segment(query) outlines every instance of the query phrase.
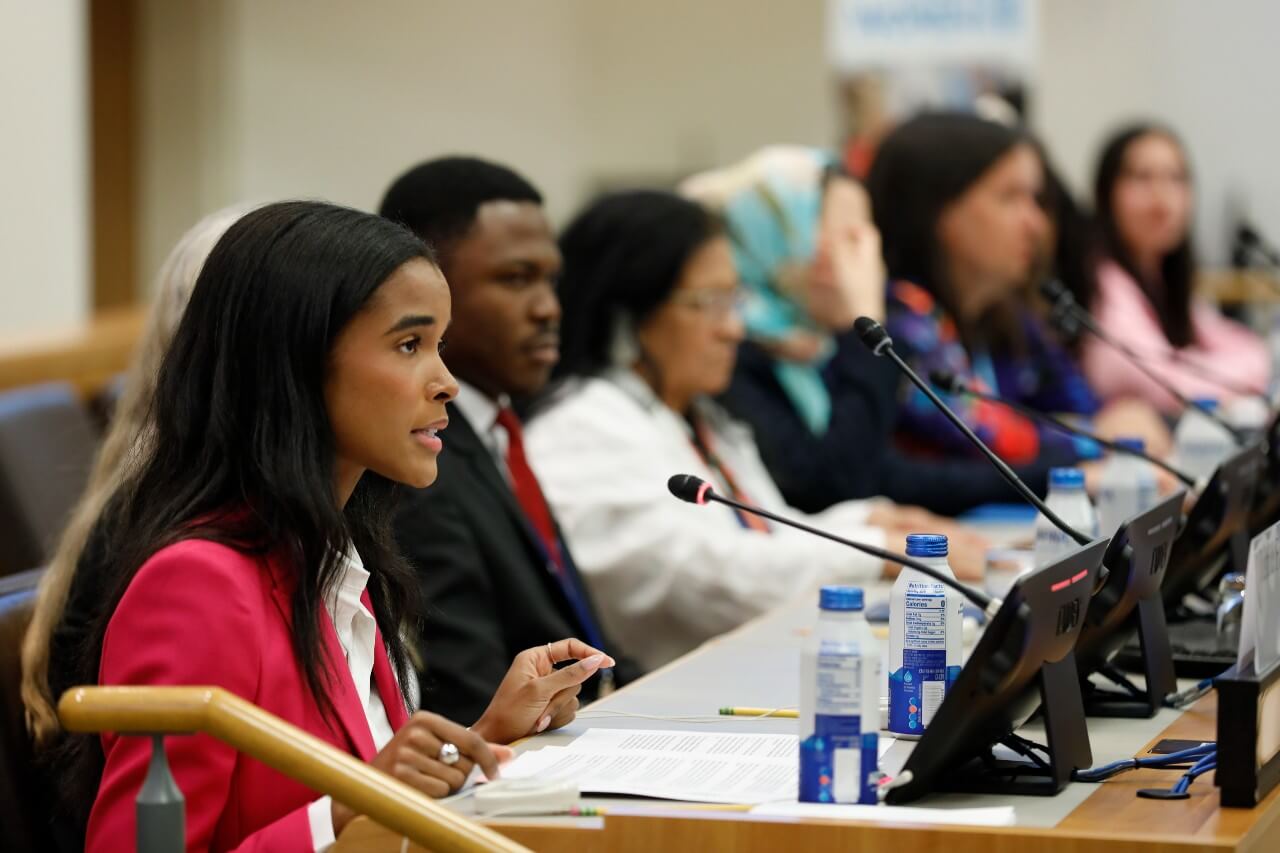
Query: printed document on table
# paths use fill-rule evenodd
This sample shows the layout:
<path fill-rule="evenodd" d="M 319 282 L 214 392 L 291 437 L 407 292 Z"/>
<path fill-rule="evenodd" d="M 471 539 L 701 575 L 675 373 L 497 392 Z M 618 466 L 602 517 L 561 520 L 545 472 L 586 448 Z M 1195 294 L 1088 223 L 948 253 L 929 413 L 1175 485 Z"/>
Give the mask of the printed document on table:
<path fill-rule="evenodd" d="M 582 793 L 627 795 L 698 802 L 755 804 L 779 800 L 795 800 L 798 795 L 798 739 L 795 735 L 608 729 L 590 729 L 568 746 L 525 751 L 502 769 L 503 778 L 565 779 L 576 783 Z M 892 741 L 882 737 L 881 752 Z"/>
<path fill-rule="evenodd" d="M 590 729 L 568 746 L 526 751 L 501 769 L 503 778 L 563 779 L 576 782 L 582 793 L 614 794 L 715 803 L 759 803 L 781 799 L 795 799 L 798 794 L 798 738 L 792 734 L 712 734 L 678 731 Z"/>

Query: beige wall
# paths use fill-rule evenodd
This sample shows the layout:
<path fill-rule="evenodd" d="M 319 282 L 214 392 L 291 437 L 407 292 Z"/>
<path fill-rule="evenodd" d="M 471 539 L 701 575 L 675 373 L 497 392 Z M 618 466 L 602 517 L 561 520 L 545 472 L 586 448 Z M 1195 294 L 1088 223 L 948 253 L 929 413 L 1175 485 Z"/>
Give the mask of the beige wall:
<path fill-rule="evenodd" d="M 823 42 L 824 0 L 725 0 L 624 2 L 620 0 L 373 0 L 359 5 L 339 0 L 211 0 L 199 4 L 143 0 L 143 268 L 149 277 L 180 232 L 203 213 L 232 202 L 304 195 L 370 208 L 394 173 L 419 159 L 450 152 L 471 152 L 512 163 L 540 185 L 558 222 L 601 185 L 640 181 L 663 182 L 694 169 L 729 160 L 768 142 L 830 143 L 838 132 Z M 1272 163 L 1276 120 L 1268 85 L 1269 34 L 1280 30 L 1280 4 L 1259 0 L 1212 3 L 1190 0 L 1044 0 L 1035 120 L 1073 184 L 1084 189 L 1101 135 L 1125 115 L 1163 116 L 1183 130 L 1193 150 L 1201 188 L 1200 235 L 1210 259 L 1221 260 L 1228 194 L 1245 198 L 1265 228 L 1280 238 L 1280 170 Z"/>
<path fill-rule="evenodd" d="M 1133 117 L 1154 117 L 1168 122 L 1181 133 L 1192 154 L 1198 190 L 1197 237 L 1202 253 L 1210 263 L 1226 262 L 1227 229 L 1233 225 L 1235 207 L 1247 208 L 1270 239 L 1280 241 L 1280 115 L 1275 106 L 1275 38 L 1280 29 L 1280 5 L 1272 0 L 1232 0 L 1228 3 L 1188 0 L 1043 0 L 1040 84 L 1036 121 L 1075 186 L 1087 192 L 1100 142 L 1117 125 Z"/>
<path fill-rule="evenodd" d="M 423 158 L 454 152 L 475 153 L 519 165 L 543 188 L 557 213 L 581 193 L 583 152 L 590 135 L 583 108 L 581 51 L 572 3 L 468 3 L 379 0 L 358 6 L 338 0 L 233 0 L 204 6 L 204 20 L 193 21 L 164 0 L 147 0 L 147 26 L 143 36 L 146 125 L 144 129 L 144 267 L 152 274 L 177 236 L 203 213 L 234 202 L 314 196 L 371 210 L 397 173 Z"/>
<path fill-rule="evenodd" d="M 395 174 L 423 158 L 454 152 L 474 153 L 511 164 L 529 176 L 545 193 L 552 217 L 561 222 L 603 182 L 668 180 L 780 139 L 823 144 L 833 136 L 822 40 L 823 0 L 790 3 L 653 0 L 644 4 L 590 0 L 475 0 L 374 0 L 359 6 L 339 0 L 234 0 L 198 5 L 143 0 L 143 266 L 149 279 L 178 235 L 201 214 L 236 201 L 308 195 L 371 209 Z"/>
<path fill-rule="evenodd" d="M 23 0 L 0 0 L 0 291 L 0 336 L 72 323 L 85 315 L 89 292 L 86 80 L 86 16 L 81 0 L 34 3 Z"/>
<path fill-rule="evenodd" d="M 649 0 L 643 3 L 586 2 L 581 17 L 587 64 L 586 106 L 591 118 L 590 170 L 600 176 L 680 178 L 692 170 L 725 164 L 766 144 L 782 142 L 828 145 L 836 138 L 837 114 L 824 51 L 825 6 L 822 0 L 796 0 L 780 3 L 763 0 Z"/>

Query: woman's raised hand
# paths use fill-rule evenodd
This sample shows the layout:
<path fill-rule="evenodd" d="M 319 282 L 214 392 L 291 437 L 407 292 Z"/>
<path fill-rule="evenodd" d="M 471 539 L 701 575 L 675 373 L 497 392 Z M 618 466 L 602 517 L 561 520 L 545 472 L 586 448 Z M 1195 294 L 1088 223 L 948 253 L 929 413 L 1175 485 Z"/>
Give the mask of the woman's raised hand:
<path fill-rule="evenodd" d="M 484 714 L 472 728 L 493 743 L 509 743 L 520 738 L 565 725 L 573 719 L 579 706 L 578 695 L 582 683 L 601 669 L 614 666 L 614 660 L 603 652 L 576 639 L 570 638 L 525 650 L 517 655 Z M 556 669 L 555 664 L 576 660 L 572 665 Z"/>

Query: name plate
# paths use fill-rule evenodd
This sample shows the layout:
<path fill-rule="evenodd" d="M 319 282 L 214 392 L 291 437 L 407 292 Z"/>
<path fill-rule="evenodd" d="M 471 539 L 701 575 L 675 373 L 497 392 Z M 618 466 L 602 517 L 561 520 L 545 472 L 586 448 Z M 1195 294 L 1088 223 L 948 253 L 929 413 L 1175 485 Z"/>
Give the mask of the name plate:
<path fill-rule="evenodd" d="M 1218 747 L 1218 766 L 1215 772 L 1215 784 L 1220 788 L 1220 804 L 1225 807 L 1253 808 L 1280 782 L 1280 666 L 1260 676 L 1251 662 L 1244 667 L 1234 667 L 1215 680 L 1218 699 L 1217 739 Z"/>

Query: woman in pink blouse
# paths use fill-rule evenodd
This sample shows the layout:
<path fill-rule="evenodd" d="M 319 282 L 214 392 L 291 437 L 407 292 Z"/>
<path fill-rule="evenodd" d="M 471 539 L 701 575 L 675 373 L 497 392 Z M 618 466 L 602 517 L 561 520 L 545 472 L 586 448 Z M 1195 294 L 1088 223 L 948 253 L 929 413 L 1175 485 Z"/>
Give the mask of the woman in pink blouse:
<path fill-rule="evenodd" d="M 1211 397 L 1227 403 L 1234 396 L 1211 377 L 1221 377 L 1231 386 L 1264 392 L 1270 376 L 1269 357 L 1264 343 L 1248 329 L 1223 317 L 1215 308 L 1194 296 L 1195 263 L 1190 238 L 1193 198 L 1189 168 L 1182 146 L 1170 130 L 1145 123 L 1116 134 L 1102 151 L 1095 182 L 1096 211 L 1105 255 L 1097 271 L 1097 290 L 1090 307 L 1103 328 L 1146 356 L 1146 362 L 1163 382 L 1154 382 L 1110 346 L 1090 338 L 1083 342 L 1082 363 L 1089 382 L 1102 399 L 1139 396 L 1170 415 L 1182 408 L 1166 388 L 1170 386 L 1188 398 Z"/>

